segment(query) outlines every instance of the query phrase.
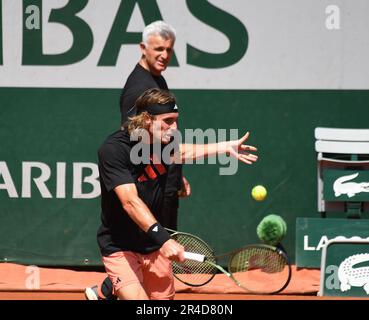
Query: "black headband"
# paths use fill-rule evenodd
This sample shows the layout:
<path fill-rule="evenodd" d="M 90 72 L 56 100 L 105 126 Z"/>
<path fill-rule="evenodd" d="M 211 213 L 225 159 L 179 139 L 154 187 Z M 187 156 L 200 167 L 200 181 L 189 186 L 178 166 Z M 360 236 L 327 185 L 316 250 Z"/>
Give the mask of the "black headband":
<path fill-rule="evenodd" d="M 152 115 L 158 115 L 168 113 L 178 113 L 178 108 L 176 104 L 174 103 L 168 103 L 166 104 L 154 104 L 146 106 L 137 110 L 137 114 L 139 114 L 146 111 L 147 112 Z"/>

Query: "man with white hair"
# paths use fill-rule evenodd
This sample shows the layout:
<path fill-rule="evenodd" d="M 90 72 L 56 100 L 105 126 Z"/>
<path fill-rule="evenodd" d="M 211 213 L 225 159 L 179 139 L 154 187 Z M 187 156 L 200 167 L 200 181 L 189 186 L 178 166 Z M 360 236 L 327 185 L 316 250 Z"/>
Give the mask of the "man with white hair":
<path fill-rule="evenodd" d="M 156 21 L 145 27 L 142 36 L 142 41 L 140 44 L 141 56 L 140 60 L 128 78 L 122 92 L 120 101 L 121 121 L 122 126 L 131 117 L 136 115 L 135 101 L 145 90 L 153 88 L 158 88 L 169 91 L 167 83 L 162 74 L 166 69 L 169 64 L 173 54 L 173 49 L 176 38 L 176 32 L 172 26 L 162 21 Z M 190 196 L 190 187 L 187 181 L 182 175 L 182 166 L 177 164 L 169 166 L 167 185 L 165 191 L 165 197 L 163 211 L 164 225 L 169 228 L 173 229 L 177 229 L 177 220 L 179 203 L 178 198 L 179 194 L 183 196 Z"/>
<path fill-rule="evenodd" d="M 145 27 L 142 36 L 142 42 L 140 43 L 141 57 L 134 69 L 129 76 L 122 91 L 120 102 L 121 118 L 122 124 L 127 121 L 129 117 L 136 115 L 136 109 L 134 106 L 136 99 L 146 90 L 152 88 L 158 88 L 168 90 L 168 86 L 164 78 L 161 74 L 165 71 L 170 62 L 173 53 L 173 49 L 176 38 L 176 31 L 169 25 L 162 21 L 156 21 Z"/>

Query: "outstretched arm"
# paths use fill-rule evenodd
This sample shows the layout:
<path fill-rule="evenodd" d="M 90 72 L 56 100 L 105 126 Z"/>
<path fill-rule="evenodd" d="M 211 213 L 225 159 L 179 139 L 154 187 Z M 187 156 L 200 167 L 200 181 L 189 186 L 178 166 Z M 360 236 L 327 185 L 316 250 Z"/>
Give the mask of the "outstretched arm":
<path fill-rule="evenodd" d="M 204 157 L 208 157 L 220 154 L 226 154 L 230 155 L 234 157 L 240 161 L 246 164 L 251 164 L 257 161 L 258 157 L 255 155 L 250 153 L 250 151 L 257 151 L 257 148 L 253 146 L 243 144 L 249 136 L 249 131 L 245 135 L 238 140 L 226 141 L 217 143 L 205 144 L 180 144 L 179 149 L 182 162 L 189 160 L 193 160 Z"/>

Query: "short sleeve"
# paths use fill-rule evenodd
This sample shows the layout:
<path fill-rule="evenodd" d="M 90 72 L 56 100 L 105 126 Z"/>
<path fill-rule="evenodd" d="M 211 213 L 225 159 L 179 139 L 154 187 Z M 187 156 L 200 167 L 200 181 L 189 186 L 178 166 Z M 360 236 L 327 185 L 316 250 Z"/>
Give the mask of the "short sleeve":
<path fill-rule="evenodd" d="M 114 144 L 108 144 L 103 145 L 98 151 L 99 167 L 99 172 L 101 180 L 108 192 L 112 190 L 119 185 L 135 183 L 131 173 L 132 163 L 131 165 L 129 151 L 121 146 Z"/>

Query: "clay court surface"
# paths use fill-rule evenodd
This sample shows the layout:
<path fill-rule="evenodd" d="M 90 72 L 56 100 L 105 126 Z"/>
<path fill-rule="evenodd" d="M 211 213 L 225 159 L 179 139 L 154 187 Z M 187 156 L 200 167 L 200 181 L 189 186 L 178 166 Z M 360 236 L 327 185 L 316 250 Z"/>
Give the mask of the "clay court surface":
<path fill-rule="evenodd" d="M 78 271 L 70 269 L 56 268 L 33 267 L 10 263 L 2 263 L 0 266 L 0 300 L 85 300 L 84 291 L 85 287 L 101 283 L 106 276 L 104 272 L 88 271 Z M 291 282 L 282 293 L 275 295 L 257 295 L 249 294 L 238 287 L 224 275 L 220 274 L 215 277 L 211 282 L 204 286 L 200 287 L 189 287 L 176 280 L 176 295 L 175 300 L 335 300 L 344 298 L 332 297 L 318 297 L 320 273 L 317 269 L 298 269 L 293 266 Z"/>
<path fill-rule="evenodd" d="M 282 294 L 276 295 L 259 295 L 237 294 L 210 294 L 188 293 L 178 293 L 175 298 L 175 300 L 340 300 L 343 298 L 333 297 L 319 297 L 315 295 L 286 295 Z M 86 300 L 83 292 L 65 292 L 29 291 L 18 292 L 2 291 L 0 294 L 0 300 Z M 347 299 L 351 299 L 355 300 L 358 298 L 344 298 Z"/>

